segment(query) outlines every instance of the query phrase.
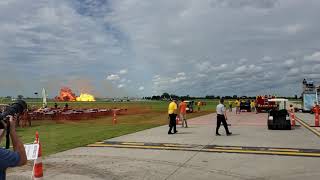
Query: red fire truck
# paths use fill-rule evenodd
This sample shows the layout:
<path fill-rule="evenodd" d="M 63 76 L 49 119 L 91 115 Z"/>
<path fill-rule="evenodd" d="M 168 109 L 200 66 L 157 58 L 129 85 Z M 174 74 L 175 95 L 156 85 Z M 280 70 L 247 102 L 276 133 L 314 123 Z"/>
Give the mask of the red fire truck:
<path fill-rule="evenodd" d="M 276 96 L 266 95 L 264 96 L 257 96 L 256 99 L 256 109 L 258 113 L 263 112 L 268 112 L 268 111 L 277 107 L 277 104 L 275 102 L 269 101 L 267 100 L 271 99 L 274 99 L 275 97 Z"/>

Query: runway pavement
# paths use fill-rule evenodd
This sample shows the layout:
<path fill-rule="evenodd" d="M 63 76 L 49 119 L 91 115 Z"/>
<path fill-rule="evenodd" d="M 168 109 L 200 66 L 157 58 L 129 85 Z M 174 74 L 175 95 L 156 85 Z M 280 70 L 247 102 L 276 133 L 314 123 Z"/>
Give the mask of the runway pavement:
<path fill-rule="evenodd" d="M 233 112 L 228 114 L 230 129 L 234 135 L 226 137 L 223 127 L 219 128 L 222 136 L 215 136 L 215 113 L 189 120 L 189 128 L 178 128 L 179 133 L 172 135 L 167 134 L 168 126 L 163 126 L 111 139 L 60 153 L 45 158 L 44 162 L 46 179 L 73 179 L 77 180 L 96 179 L 157 179 L 161 180 L 166 179 L 237 179 L 280 179 L 319 179 L 320 175 L 319 167 L 320 161 L 320 138 L 302 125 L 292 130 L 268 130 L 266 124 L 267 114 L 243 113 L 237 115 Z M 25 168 L 21 168 L 9 173 L 9 179 L 22 179 L 30 177 L 30 172 Z"/>

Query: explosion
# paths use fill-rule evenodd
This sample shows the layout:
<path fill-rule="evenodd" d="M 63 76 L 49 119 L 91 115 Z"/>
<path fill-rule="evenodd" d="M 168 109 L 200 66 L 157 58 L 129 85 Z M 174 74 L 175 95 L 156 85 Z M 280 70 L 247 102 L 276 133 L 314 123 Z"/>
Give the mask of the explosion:
<path fill-rule="evenodd" d="M 58 96 L 54 98 L 58 101 L 74 101 L 76 100 L 76 96 L 72 91 L 70 88 L 66 87 L 62 87 L 60 90 L 59 96 Z"/>
<path fill-rule="evenodd" d="M 60 91 L 59 96 L 58 96 L 54 98 L 58 101 L 95 101 L 95 99 L 93 95 L 85 93 L 81 93 L 79 97 L 76 96 L 71 89 L 67 87 L 64 87 L 60 89 Z"/>
<path fill-rule="evenodd" d="M 79 97 L 76 98 L 76 101 L 95 101 L 95 100 L 94 96 L 86 93 L 81 93 Z"/>

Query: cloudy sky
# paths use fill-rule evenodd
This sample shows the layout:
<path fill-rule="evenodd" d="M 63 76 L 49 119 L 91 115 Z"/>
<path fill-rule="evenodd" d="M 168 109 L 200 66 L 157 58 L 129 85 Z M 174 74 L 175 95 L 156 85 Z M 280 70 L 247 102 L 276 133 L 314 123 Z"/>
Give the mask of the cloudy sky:
<path fill-rule="evenodd" d="M 0 96 L 23 94 L 25 96 L 34 96 L 33 92 L 40 92 L 42 87 L 47 88 L 50 97 L 56 96 L 61 85 L 71 87 L 76 93 L 85 92 L 92 93 L 98 96 L 145 96 L 167 92 L 182 95 L 246 95 L 267 94 L 292 95 L 301 93 L 301 83 L 304 78 L 312 78 L 320 84 L 320 0 L 314 0 L 53 0 L 0 0 Z"/>

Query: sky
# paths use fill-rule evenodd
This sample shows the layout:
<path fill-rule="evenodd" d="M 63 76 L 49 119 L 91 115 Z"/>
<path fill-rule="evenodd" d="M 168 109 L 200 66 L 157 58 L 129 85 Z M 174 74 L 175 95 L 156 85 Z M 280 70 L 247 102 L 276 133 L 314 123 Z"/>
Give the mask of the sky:
<path fill-rule="evenodd" d="M 14 96 L 21 94 L 27 97 L 35 97 L 34 92 L 39 92 L 45 87 L 50 97 L 56 96 L 60 88 L 66 86 L 72 88 L 77 95 L 82 92 L 101 97 L 145 96 L 156 95 L 166 92 L 181 95 L 201 96 L 210 95 L 244 95 L 271 94 L 290 96 L 301 93 L 301 86 L 303 78 L 312 79 L 320 84 L 320 26 L 319 22 L 320 12 L 320 0 L 315 0 L 53 0 L 0 0 L 0 96 Z"/>

